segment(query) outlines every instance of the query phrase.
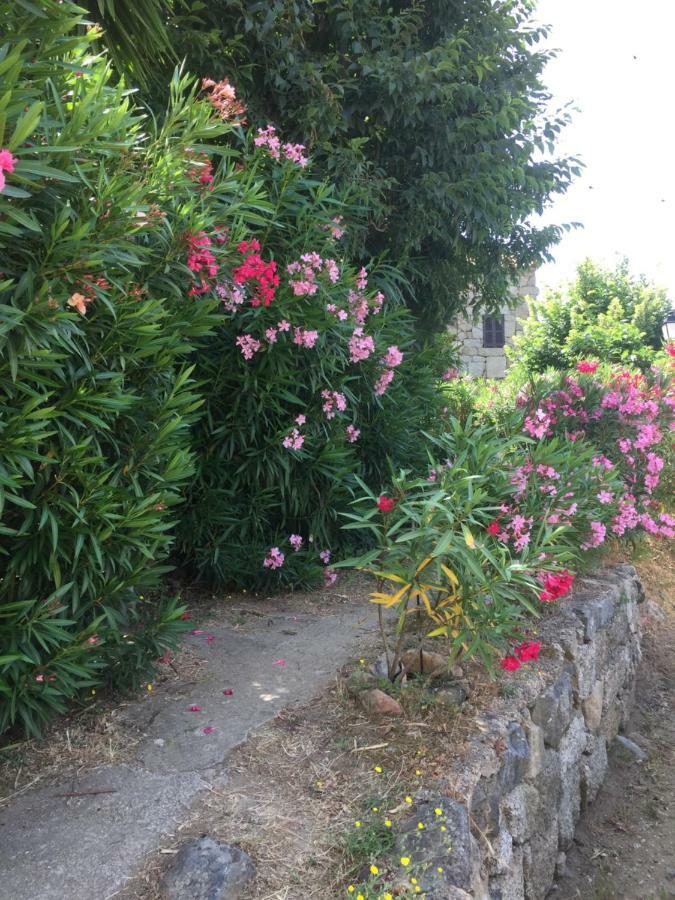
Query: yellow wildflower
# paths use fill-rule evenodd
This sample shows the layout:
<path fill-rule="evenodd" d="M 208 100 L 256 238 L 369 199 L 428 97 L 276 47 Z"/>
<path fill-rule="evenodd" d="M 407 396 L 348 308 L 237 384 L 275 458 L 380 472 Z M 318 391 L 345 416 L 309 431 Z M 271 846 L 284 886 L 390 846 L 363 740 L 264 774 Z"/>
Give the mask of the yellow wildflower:
<path fill-rule="evenodd" d="M 407 804 L 412 804 L 413 800 L 411 796 L 406 796 L 404 799 Z"/>
<path fill-rule="evenodd" d="M 354 824 L 356 828 L 360 828 L 362 824 L 360 820 L 356 820 Z"/>
<path fill-rule="evenodd" d="M 441 808 L 435 808 L 435 810 L 434 811 L 436 816 L 441 816 L 443 811 L 442 810 Z"/>
<path fill-rule="evenodd" d="M 375 875 L 379 874 L 379 869 L 376 865 L 372 865 L 371 864 L 370 869 L 371 874 Z"/>
<path fill-rule="evenodd" d="M 391 820 L 387 819 L 384 820 L 384 825 L 386 828 L 390 828 L 392 825 L 392 824 Z"/>
<path fill-rule="evenodd" d="M 410 858 L 405 856 L 401 857 L 400 861 L 403 866 L 408 866 L 410 863 Z"/>

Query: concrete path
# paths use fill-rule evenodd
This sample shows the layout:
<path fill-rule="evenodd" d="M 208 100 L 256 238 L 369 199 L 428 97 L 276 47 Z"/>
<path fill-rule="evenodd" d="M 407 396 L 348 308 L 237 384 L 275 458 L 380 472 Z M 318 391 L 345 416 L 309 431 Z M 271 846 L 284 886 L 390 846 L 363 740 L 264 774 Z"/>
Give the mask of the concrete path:
<path fill-rule="evenodd" d="M 254 730 L 284 708 L 306 702 L 326 688 L 334 680 L 337 668 L 358 651 L 359 642 L 372 639 L 375 631 L 373 612 L 363 600 L 332 604 L 329 614 L 317 615 L 278 608 L 272 603 L 257 607 L 270 615 L 254 619 L 238 632 L 228 621 L 199 627 L 203 632 L 186 639 L 191 652 L 203 661 L 198 681 L 155 692 L 129 707 L 124 718 L 144 734 L 136 756 L 129 764 L 104 767 L 37 788 L 19 797 L 0 812 L 0 897 L 15 900 L 106 900 L 120 890 L 141 865 L 146 855 L 161 845 L 161 836 L 178 826 L 201 791 L 227 783 L 225 756 Z"/>

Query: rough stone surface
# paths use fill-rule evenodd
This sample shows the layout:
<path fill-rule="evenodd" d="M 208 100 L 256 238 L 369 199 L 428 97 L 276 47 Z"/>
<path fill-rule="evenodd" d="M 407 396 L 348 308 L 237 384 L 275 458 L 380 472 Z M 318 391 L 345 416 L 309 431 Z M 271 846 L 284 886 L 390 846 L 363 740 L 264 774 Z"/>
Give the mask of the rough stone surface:
<path fill-rule="evenodd" d="M 545 674 L 533 675 L 524 694 L 476 717 L 479 734 L 471 738 L 467 754 L 449 779 L 450 792 L 454 798 L 469 798 L 461 804 L 452 801 L 451 853 L 446 855 L 443 875 L 428 874 L 422 886 L 434 900 L 448 898 L 448 884 L 452 884 L 476 900 L 544 900 L 557 876 L 566 871 L 566 857 L 581 810 L 594 801 L 607 769 L 607 741 L 626 718 L 632 702 L 636 670 L 639 659 L 639 621 L 635 607 L 643 595 L 633 567 L 620 566 L 581 580 L 571 599 L 560 603 L 557 614 L 547 622 L 551 664 Z M 433 874 L 444 849 L 429 828 L 414 857 Z M 410 821 L 415 825 L 426 806 L 415 807 Z M 623 736 L 617 740 L 630 747 L 632 740 Z"/>
<path fill-rule="evenodd" d="M 162 894 L 165 900 L 238 900 L 243 890 L 254 876 L 255 870 L 248 855 L 239 849 L 216 841 L 209 837 L 203 836 L 182 846 L 173 864 L 162 880 L 161 887 Z"/>
<path fill-rule="evenodd" d="M 570 721 L 571 713 L 571 683 L 569 675 L 565 673 L 542 695 L 537 699 L 530 711 L 532 721 L 543 729 L 545 744 L 553 748 L 557 748 Z"/>
<path fill-rule="evenodd" d="M 503 378 L 509 365 L 504 348 L 484 347 L 482 320 L 459 318 L 448 329 L 455 337 L 459 345 L 460 368 L 472 375 L 490 378 Z M 514 336 L 522 331 L 524 321 L 529 315 L 529 308 L 525 298 L 536 298 L 538 292 L 535 269 L 521 277 L 520 283 L 513 288 L 513 293 L 519 302 L 505 306 L 501 311 L 504 317 L 505 346 L 511 346 Z"/>

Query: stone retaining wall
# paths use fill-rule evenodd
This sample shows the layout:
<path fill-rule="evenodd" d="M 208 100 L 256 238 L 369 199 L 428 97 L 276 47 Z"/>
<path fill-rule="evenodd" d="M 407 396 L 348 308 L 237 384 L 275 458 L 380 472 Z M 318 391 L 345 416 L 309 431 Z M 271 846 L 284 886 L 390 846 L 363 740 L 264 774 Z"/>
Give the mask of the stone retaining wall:
<path fill-rule="evenodd" d="M 424 822 L 429 827 L 401 836 L 398 850 L 423 858 L 427 869 L 419 881 L 428 899 L 542 900 L 564 864 L 581 811 L 596 797 L 607 767 L 607 746 L 627 720 L 634 697 L 636 671 L 640 658 L 640 635 L 637 603 L 644 597 L 634 568 L 624 564 L 579 581 L 571 597 L 561 603 L 555 615 L 546 618 L 536 630 L 547 655 L 541 666 L 523 667 L 514 679 L 513 696 L 500 701 L 496 710 L 478 720 L 481 733 L 470 740 L 469 750 L 444 780 L 443 791 L 417 799 L 412 823 Z M 436 827 L 440 808 L 446 831 Z"/>

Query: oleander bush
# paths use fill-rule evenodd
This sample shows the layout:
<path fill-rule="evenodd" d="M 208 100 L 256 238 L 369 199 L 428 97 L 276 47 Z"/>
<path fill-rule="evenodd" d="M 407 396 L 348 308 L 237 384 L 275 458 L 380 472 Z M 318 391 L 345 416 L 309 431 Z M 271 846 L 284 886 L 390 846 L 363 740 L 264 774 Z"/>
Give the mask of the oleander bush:
<path fill-rule="evenodd" d="M 0 555 L 0 731 L 15 723 L 34 734 L 44 719 L 96 683 L 132 686 L 148 675 L 152 663 L 178 636 L 181 611 L 174 600 L 147 593 L 164 571 L 182 490 L 194 470 L 189 431 L 201 403 L 189 358 L 199 340 L 215 326 L 218 300 L 207 295 L 187 297 L 194 278 L 187 263 L 192 237 L 217 226 L 227 186 L 216 181 L 207 194 L 199 183 L 199 154 L 232 128 L 187 80 L 175 76 L 165 117 L 157 122 L 136 106 L 122 83 L 112 84 L 108 60 L 91 49 L 97 33 L 82 27 L 81 12 L 73 3 L 43 0 L 39 16 L 30 4 L 1 2 L 4 35 L 0 49 L 0 168 L 0 255 Z"/>
<path fill-rule="evenodd" d="M 196 372 L 204 391 L 206 413 L 193 432 L 199 462 L 178 531 L 180 557 L 212 584 L 303 586 L 334 577 L 324 560 L 343 549 L 346 536 L 339 528 L 338 513 L 349 506 L 356 474 L 379 485 L 389 461 L 422 463 L 426 452 L 419 432 L 435 421 L 441 400 L 434 386 L 449 354 L 431 345 L 422 351 L 414 347 L 412 317 L 400 301 L 395 272 L 382 264 L 356 270 L 344 256 L 345 208 L 333 191 L 314 177 L 301 145 L 282 144 L 271 125 L 248 136 L 248 143 L 237 151 L 248 180 L 259 184 L 268 211 L 253 229 L 231 217 L 216 289 L 224 304 L 220 325 L 195 355 Z"/>

